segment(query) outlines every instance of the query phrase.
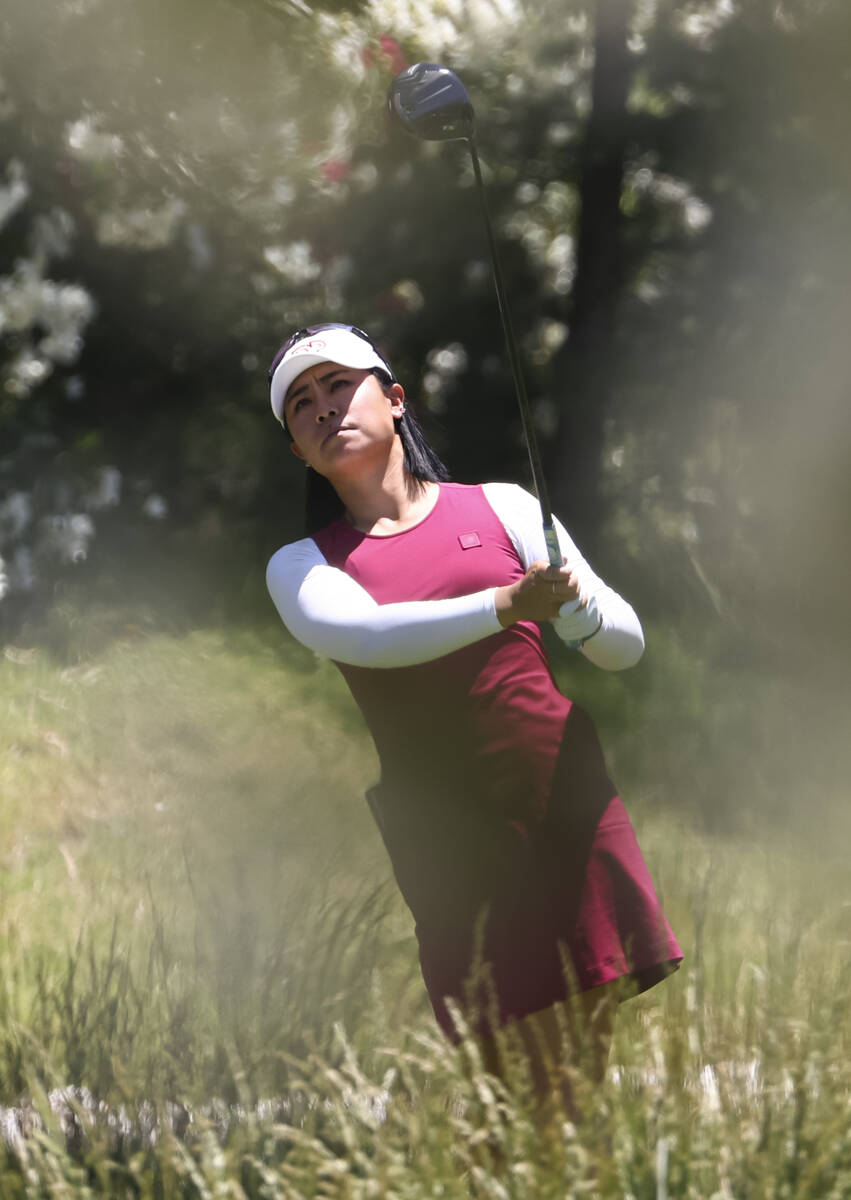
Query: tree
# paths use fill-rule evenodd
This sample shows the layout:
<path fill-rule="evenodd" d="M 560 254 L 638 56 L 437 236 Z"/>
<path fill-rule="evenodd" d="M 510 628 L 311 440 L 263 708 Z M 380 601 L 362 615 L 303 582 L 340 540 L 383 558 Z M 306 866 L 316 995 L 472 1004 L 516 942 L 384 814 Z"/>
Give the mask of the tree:
<path fill-rule="evenodd" d="M 220 562 L 239 543 L 254 566 L 265 548 L 299 532 L 298 476 L 286 473 L 267 407 L 263 366 L 284 331 L 314 319 L 352 318 L 384 341 L 457 478 L 526 477 L 524 453 L 464 148 L 424 146 L 384 127 L 382 98 L 390 77 L 406 59 L 446 59 L 474 94 L 488 195 L 558 506 L 585 547 L 652 611 L 674 609 L 746 627 L 755 596 L 771 594 L 763 547 L 804 526 L 775 480 L 792 466 L 789 446 L 806 444 L 813 479 L 820 449 L 814 428 L 840 429 L 846 340 L 840 336 L 847 255 L 848 156 L 845 147 L 847 8 L 837 2 L 729 5 L 681 0 L 544 2 L 531 17 L 495 1 L 448 19 L 445 5 L 394 6 L 391 30 L 379 4 L 313 6 L 120 0 L 35 6 L 16 0 L 3 11 L 0 70 L 17 113 L 5 124 L 7 152 L 22 164 L 40 212 L 65 211 L 75 229 L 62 271 L 96 302 L 79 361 L 56 368 L 23 411 L 58 439 L 80 494 L 96 490 L 96 468 L 114 464 L 125 474 L 125 520 L 153 493 L 165 496 L 184 549 L 206 538 Z M 1 244 L 8 274 L 30 218 L 8 222 Z M 6 424 L 4 451 L 27 474 L 17 432 Z M 839 482 L 821 493 L 820 513 L 838 511 Z M 820 458 L 840 480 L 838 436 Z M 69 403 L 68 382 L 85 390 Z M 822 361 L 819 382 L 806 364 Z"/>
<path fill-rule="evenodd" d="M 579 154 L 578 179 L 579 206 L 575 281 L 565 308 L 570 335 L 553 362 L 554 378 L 567 392 L 559 406 L 559 421 L 550 462 L 564 465 L 557 473 L 556 501 L 593 553 L 593 541 L 599 532 L 600 468 L 611 386 L 617 315 L 625 274 L 622 240 L 622 199 L 626 166 L 628 127 L 626 108 L 633 66 L 627 46 L 633 0 L 597 0 L 593 6 L 593 67 L 591 81 L 591 105 Z"/>
<path fill-rule="evenodd" d="M 91 295 L 78 284 L 57 281 L 48 274 L 52 264 L 68 255 L 74 235 L 74 222 L 65 208 L 38 211 L 23 163 L 15 157 L 7 163 L 5 185 L 0 188 L 0 248 L 16 247 L 16 255 L 0 278 L 0 334 L 6 353 L 0 367 L 0 423 L 4 432 L 0 472 L 0 602 L 11 593 L 30 593 L 36 585 L 41 571 L 56 562 L 75 562 L 85 557 L 93 526 L 87 512 L 73 511 L 67 480 L 44 470 L 45 460 L 55 456 L 58 445 L 46 406 L 39 400 L 39 389 L 57 369 L 74 367 L 81 349 L 84 331 L 95 313 Z M 100 491 L 89 498 L 91 509 L 113 502 L 114 476 L 104 476 Z M 73 376 L 67 380 L 66 391 L 72 399 L 81 381 Z"/>

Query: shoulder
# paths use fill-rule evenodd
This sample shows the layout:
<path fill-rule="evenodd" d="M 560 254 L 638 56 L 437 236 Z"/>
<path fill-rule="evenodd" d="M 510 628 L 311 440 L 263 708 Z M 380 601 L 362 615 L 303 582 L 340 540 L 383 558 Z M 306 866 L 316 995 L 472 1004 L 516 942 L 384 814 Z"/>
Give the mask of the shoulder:
<path fill-rule="evenodd" d="M 537 504 L 535 496 L 516 483 L 507 482 L 489 481 L 480 485 L 486 496 L 501 499 L 511 500 L 522 503 L 530 501 Z"/>
<path fill-rule="evenodd" d="M 320 565 L 326 561 L 316 542 L 311 538 L 304 538 L 281 547 L 270 557 L 266 570 L 267 584 L 297 575 L 302 575 L 313 566 Z"/>
<path fill-rule="evenodd" d="M 538 499 L 534 495 L 515 483 L 498 482 L 488 482 L 481 485 L 482 490 L 491 507 L 502 517 L 514 515 L 522 516 L 539 514 L 540 510 Z"/>
<path fill-rule="evenodd" d="M 472 518 L 489 513 L 505 526 L 523 519 L 528 505 L 533 513 L 538 501 L 514 483 L 486 482 L 474 484 L 441 483 L 441 497 L 446 511 L 454 513 L 457 518 Z"/>
<path fill-rule="evenodd" d="M 449 496 L 461 502 L 483 495 L 494 508 L 498 504 L 505 506 L 521 506 L 534 505 L 538 503 L 534 496 L 515 483 L 499 482 L 484 482 L 476 484 L 444 483 L 440 484 L 441 494 Z"/>

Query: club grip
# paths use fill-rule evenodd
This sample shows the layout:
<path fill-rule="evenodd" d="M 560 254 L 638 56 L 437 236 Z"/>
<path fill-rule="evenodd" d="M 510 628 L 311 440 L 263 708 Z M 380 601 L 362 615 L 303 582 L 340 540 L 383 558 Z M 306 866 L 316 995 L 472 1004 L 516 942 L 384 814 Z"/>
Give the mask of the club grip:
<path fill-rule="evenodd" d="M 551 566 L 563 567 L 563 558 L 556 531 L 551 519 L 550 523 L 543 526 L 549 562 Z M 568 649 L 579 650 L 583 644 L 585 639 L 564 642 Z"/>
<path fill-rule="evenodd" d="M 563 557 L 554 525 L 550 522 L 549 524 L 545 523 L 543 527 L 548 556 L 549 564 L 560 568 L 563 564 Z"/>

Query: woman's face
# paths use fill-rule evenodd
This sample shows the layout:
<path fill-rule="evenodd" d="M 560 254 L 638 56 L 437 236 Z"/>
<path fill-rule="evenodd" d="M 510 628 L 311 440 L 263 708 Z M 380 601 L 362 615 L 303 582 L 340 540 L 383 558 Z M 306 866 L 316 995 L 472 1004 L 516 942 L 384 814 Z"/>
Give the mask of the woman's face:
<path fill-rule="evenodd" d="M 292 451 L 320 474 L 331 477 L 338 473 L 347 473 L 362 463 L 389 453 L 396 437 L 395 419 L 401 416 L 404 406 L 404 391 L 399 384 L 392 384 L 386 390 L 370 370 L 349 368 L 329 362 L 310 367 L 296 378 L 285 396 L 284 413 L 287 427 L 292 437 Z"/>

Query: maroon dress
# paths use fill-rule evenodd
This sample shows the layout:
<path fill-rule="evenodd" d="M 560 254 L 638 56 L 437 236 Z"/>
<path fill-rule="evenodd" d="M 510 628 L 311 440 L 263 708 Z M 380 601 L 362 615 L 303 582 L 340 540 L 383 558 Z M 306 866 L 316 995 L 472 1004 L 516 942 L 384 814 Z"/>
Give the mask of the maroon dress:
<path fill-rule="evenodd" d="M 372 733 L 381 763 L 381 779 L 370 800 L 403 896 L 415 917 L 423 974 L 436 1017 L 447 1034 L 455 1036 L 445 997 L 455 997 L 477 1022 L 523 1017 L 565 998 L 571 988 L 583 990 L 629 975 L 638 991 L 653 985 L 678 966 L 682 955 L 660 905 L 628 817 L 607 772 L 592 720 L 558 690 L 550 670 L 540 630 L 535 623 L 521 623 L 426 664 L 380 670 L 338 664 Z M 366 535 L 339 519 L 314 537 L 327 562 L 348 572 L 379 604 L 460 596 L 512 582 L 525 570 L 505 529 L 480 488 L 443 483 L 436 506 L 420 524 L 391 536 Z"/>

